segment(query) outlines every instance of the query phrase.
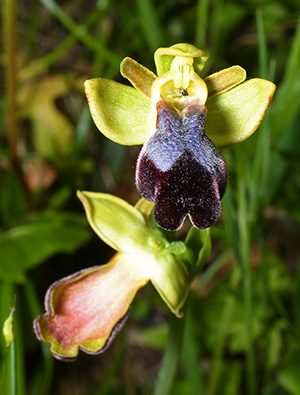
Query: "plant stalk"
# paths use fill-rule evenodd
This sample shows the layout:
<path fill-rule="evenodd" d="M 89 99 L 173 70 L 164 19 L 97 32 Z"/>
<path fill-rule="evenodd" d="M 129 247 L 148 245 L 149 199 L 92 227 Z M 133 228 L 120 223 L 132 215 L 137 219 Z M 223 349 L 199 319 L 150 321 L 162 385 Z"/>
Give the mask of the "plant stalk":
<path fill-rule="evenodd" d="M 184 319 L 179 319 L 172 314 L 169 320 L 169 332 L 165 352 L 159 374 L 158 379 L 155 386 L 153 394 L 156 395 L 166 395 L 171 394 L 171 392 L 177 369 L 180 356 L 183 334 L 184 323 Z"/>
<path fill-rule="evenodd" d="M 18 169 L 19 165 L 17 149 L 18 132 L 17 128 L 16 107 L 16 43 L 15 36 L 16 14 L 16 9 L 15 0 L 7 0 L 4 2 L 3 25 L 4 51 L 5 67 L 5 74 L 6 90 L 8 98 L 8 141 L 13 168 Z"/>

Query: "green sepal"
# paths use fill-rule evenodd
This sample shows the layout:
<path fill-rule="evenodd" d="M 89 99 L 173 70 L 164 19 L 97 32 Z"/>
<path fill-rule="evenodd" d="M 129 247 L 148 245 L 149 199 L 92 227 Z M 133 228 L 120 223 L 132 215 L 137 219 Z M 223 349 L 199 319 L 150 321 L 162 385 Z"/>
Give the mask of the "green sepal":
<path fill-rule="evenodd" d="M 276 87 L 272 82 L 259 78 L 246 81 L 223 93 L 215 95 L 206 101 L 207 110 L 206 127 L 206 134 L 216 146 L 221 147 L 233 145 L 241 142 L 253 134 L 260 124 L 271 100 L 275 91 Z"/>
<path fill-rule="evenodd" d="M 154 55 L 154 59 L 157 71 L 157 75 L 160 76 L 170 71 L 172 62 L 176 56 L 181 57 L 190 58 L 194 58 L 193 66 L 196 73 L 200 75 L 209 57 L 209 53 L 207 51 L 198 49 L 198 48 L 190 44 L 183 43 L 179 43 L 170 47 L 162 48 L 157 49 Z"/>
<path fill-rule="evenodd" d="M 161 297 L 173 313 L 179 318 L 183 316 L 183 314 L 181 310 L 187 297 L 190 283 L 190 275 L 188 270 L 184 263 L 168 251 L 165 249 L 156 255 L 152 264 L 151 277 L 150 279 L 153 285 Z"/>
<path fill-rule="evenodd" d="M 113 141 L 122 145 L 137 145 L 142 144 L 155 132 L 151 118 L 151 101 L 133 87 L 127 86 L 108 79 L 100 78 L 97 78 L 85 81 L 85 90 L 89 105 L 91 115 L 98 129 L 108 138 Z"/>
<path fill-rule="evenodd" d="M 152 89 L 152 85 L 155 79 L 157 78 L 155 74 L 134 60 L 129 57 L 125 57 L 121 63 L 120 68 L 121 74 L 131 82 L 133 86 L 147 97 L 151 99 Z"/>
<path fill-rule="evenodd" d="M 204 80 L 207 86 L 208 92 L 208 98 L 210 98 L 216 94 L 219 94 L 224 92 L 243 82 L 246 78 L 246 71 L 242 67 L 238 66 L 233 66 L 228 68 L 207 76 Z"/>
<path fill-rule="evenodd" d="M 78 191 L 77 194 L 84 207 L 89 224 L 98 236 L 107 244 L 117 251 L 129 253 L 133 253 L 140 249 L 147 243 L 149 236 L 149 231 L 143 215 L 136 209 L 124 200 L 112 195 L 103 193 L 85 192 Z"/>

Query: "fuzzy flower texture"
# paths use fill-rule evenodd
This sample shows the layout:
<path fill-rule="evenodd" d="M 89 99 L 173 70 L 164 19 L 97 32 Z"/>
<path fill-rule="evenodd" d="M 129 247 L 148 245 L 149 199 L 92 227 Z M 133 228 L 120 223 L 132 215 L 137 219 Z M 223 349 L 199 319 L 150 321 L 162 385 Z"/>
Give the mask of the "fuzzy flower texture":
<path fill-rule="evenodd" d="M 102 78 L 86 80 L 85 88 L 92 118 L 100 131 L 108 138 L 117 143 L 127 145 L 143 145 L 137 161 L 136 174 L 136 186 L 142 197 L 135 207 L 112 195 L 89 192 L 78 192 L 78 197 L 82 201 L 90 225 L 100 238 L 118 252 L 109 263 L 79 272 L 58 281 L 49 288 L 45 298 L 46 313 L 34 321 L 35 333 L 40 340 L 51 344 L 51 351 L 56 358 L 67 360 L 76 358 L 79 348 L 85 352 L 96 354 L 104 351 L 125 322 L 130 306 L 137 291 L 150 281 L 174 314 L 182 316 L 181 309 L 186 298 L 190 282 L 199 271 L 210 249 L 209 229 L 219 218 L 221 207 L 220 201 L 226 189 L 227 177 L 226 163 L 217 148 L 236 144 L 248 138 L 259 126 L 275 91 L 275 84 L 266 80 L 255 78 L 246 81 L 246 71 L 239 66 L 232 66 L 201 79 L 200 75 L 209 56 L 208 52 L 187 44 L 177 44 L 168 48 L 159 48 L 154 56 L 157 71 L 156 75 L 132 59 L 127 57 L 121 62 L 121 74 L 129 80 L 133 87 Z M 193 224 L 184 243 L 167 241 L 160 227 L 173 232 L 180 228 L 187 215 Z M 157 226 L 151 225 L 149 219 L 152 208 Z M 201 252 L 193 250 L 195 237 Z"/>

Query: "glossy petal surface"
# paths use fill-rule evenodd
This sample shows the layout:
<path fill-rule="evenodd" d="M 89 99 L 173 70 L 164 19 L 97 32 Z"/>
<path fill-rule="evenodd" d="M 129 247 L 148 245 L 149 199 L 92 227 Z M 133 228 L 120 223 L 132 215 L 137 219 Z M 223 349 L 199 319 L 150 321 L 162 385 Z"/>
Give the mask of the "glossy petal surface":
<path fill-rule="evenodd" d="M 205 120 L 206 112 L 205 107 L 195 100 L 194 104 L 189 105 L 182 113 L 182 117 L 165 102 L 158 102 L 157 131 L 144 146 L 139 156 L 136 177 L 136 181 L 139 191 L 144 198 L 155 203 L 154 214 L 158 224 L 168 230 L 177 230 L 181 226 L 185 217 L 188 213 L 192 222 L 198 228 L 206 228 L 214 224 L 219 217 L 221 208 L 220 200 L 225 191 L 227 179 L 226 163 L 221 155 L 205 134 Z"/>
<path fill-rule="evenodd" d="M 131 303 L 138 289 L 145 285 L 148 279 L 139 276 L 133 271 L 130 263 L 132 257 L 121 254 L 117 254 L 109 264 L 85 270 L 74 274 L 53 284 L 49 289 L 45 298 L 46 315 L 36 318 L 34 324 L 35 332 L 40 340 L 51 343 L 51 352 L 59 359 L 71 359 L 76 357 L 79 349 L 89 353 L 101 353 L 110 344 L 116 334 L 121 328 Z"/>

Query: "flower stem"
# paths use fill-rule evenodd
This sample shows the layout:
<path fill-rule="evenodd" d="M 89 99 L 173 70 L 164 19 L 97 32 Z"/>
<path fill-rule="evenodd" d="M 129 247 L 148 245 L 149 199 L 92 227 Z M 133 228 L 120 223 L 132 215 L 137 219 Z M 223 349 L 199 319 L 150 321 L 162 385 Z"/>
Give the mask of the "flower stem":
<path fill-rule="evenodd" d="M 249 207 L 246 196 L 247 186 L 246 182 L 247 176 L 241 164 L 243 163 L 243 154 L 240 148 L 236 150 L 238 174 L 238 183 L 237 187 L 238 199 L 238 226 L 239 240 L 237 254 L 238 263 L 241 269 L 243 280 L 243 297 L 245 317 L 246 343 L 246 360 L 247 379 L 248 395 L 255 395 L 255 363 L 253 337 L 253 327 L 252 323 L 253 317 L 252 282 L 249 255 L 250 257 L 250 244 L 251 232 L 248 215 Z"/>
<path fill-rule="evenodd" d="M 86 47 L 99 54 L 110 63 L 112 67 L 118 66 L 119 68 L 120 58 L 116 55 L 109 49 L 99 40 L 94 39 L 87 31 L 85 26 L 76 24 L 72 18 L 68 15 L 60 5 L 53 0 L 39 0 L 49 12 L 72 33 L 72 35 L 85 44 Z"/>
<path fill-rule="evenodd" d="M 172 388 L 177 369 L 178 364 L 180 356 L 182 341 L 184 324 L 184 320 L 176 318 L 172 313 L 169 320 L 169 332 L 165 352 L 159 374 L 158 379 L 155 386 L 153 394 L 156 395 L 167 395 L 171 393 Z"/>
<path fill-rule="evenodd" d="M 228 288 L 232 290 L 232 296 L 230 293 L 224 306 L 222 314 L 220 317 L 219 331 L 212 363 L 210 370 L 206 394 L 211 395 L 217 393 L 218 386 L 220 385 L 221 376 L 225 365 L 224 355 L 226 348 L 226 344 L 230 329 L 232 321 L 233 314 L 237 304 L 236 299 L 233 295 L 239 283 L 240 277 L 240 273 L 238 269 L 234 268 L 231 275 L 230 284 L 230 288 Z"/>
<path fill-rule="evenodd" d="M 10 155 L 11 166 L 18 178 L 23 189 L 27 207 L 30 208 L 30 197 L 29 192 L 24 180 L 18 152 L 18 142 L 19 134 L 17 118 L 17 90 L 16 67 L 16 0 L 5 0 L 3 10 L 3 35 L 4 57 L 5 83 L 8 104 L 7 119 L 7 124 L 8 128 L 7 137 Z"/>

